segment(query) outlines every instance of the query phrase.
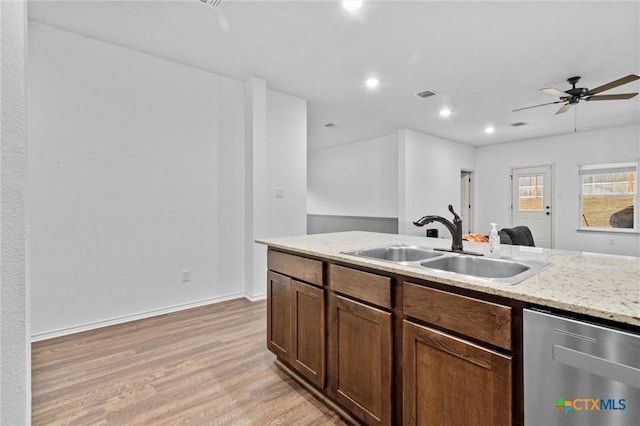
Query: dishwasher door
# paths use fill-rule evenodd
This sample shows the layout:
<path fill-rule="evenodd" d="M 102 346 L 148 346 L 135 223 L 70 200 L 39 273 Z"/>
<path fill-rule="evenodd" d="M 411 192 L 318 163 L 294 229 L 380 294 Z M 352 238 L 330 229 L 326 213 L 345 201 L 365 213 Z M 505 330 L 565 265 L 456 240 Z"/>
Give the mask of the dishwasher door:
<path fill-rule="evenodd" d="M 523 315 L 524 351 L 524 414 L 526 426 L 578 425 L 582 426 L 595 425 L 602 426 L 631 425 L 640 426 L 640 335 L 575 320 L 535 310 L 525 309 Z"/>

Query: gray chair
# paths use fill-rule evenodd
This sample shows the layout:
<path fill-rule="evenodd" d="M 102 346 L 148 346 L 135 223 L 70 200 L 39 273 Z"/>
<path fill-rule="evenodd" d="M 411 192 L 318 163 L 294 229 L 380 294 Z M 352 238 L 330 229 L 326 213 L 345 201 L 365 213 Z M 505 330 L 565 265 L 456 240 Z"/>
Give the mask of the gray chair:
<path fill-rule="evenodd" d="M 527 226 L 517 226 L 512 228 L 504 228 L 498 232 L 500 233 L 505 233 L 511 241 L 511 243 L 505 242 L 505 244 L 528 246 L 535 247 L 534 239 L 530 230 Z M 501 237 L 501 243 L 503 243 L 502 235 Z"/>
<path fill-rule="evenodd" d="M 513 243 L 508 233 L 504 231 L 504 229 L 498 231 L 498 234 L 500 238 L 500 243 L 502 244 L 513 245 Z"/>

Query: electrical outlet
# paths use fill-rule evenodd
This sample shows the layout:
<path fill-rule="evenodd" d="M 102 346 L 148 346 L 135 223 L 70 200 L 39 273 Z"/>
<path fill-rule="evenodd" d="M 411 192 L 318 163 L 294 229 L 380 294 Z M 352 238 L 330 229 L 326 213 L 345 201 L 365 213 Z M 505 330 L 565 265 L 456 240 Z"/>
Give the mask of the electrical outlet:
<path fill-rule="evenodd" d="M 183 283 L 190 282 L 190 270 L 183 270 L 181 273 L 181 282 Z"/>

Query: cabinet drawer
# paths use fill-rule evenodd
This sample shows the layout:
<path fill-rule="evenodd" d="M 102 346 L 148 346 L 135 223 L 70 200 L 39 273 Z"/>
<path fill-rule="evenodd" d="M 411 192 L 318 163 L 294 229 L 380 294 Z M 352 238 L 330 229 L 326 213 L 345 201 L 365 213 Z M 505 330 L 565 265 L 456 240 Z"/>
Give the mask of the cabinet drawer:
<path fill-rule="evenodd" d="M 493 303 L 467 297 L 411 283 L 405 281 L 403 289 L 403 308 L 406 315 L 422 320 L 505 349 L 511 350 L 511 308 Z"/>
<path fill-rule="evenodd" d="M 329 264 L 329 285 L 332 290 L 386 308 L 391 309 L 391 279 L 387 277 L 361 271 L 332 264 Z"/>
<path fill-rule="evenodd" d="M 285 253 L 269 250 L 268 253 L 268 269 L 318 286 L 323 286 L 323 270 L 321 261 L 311 259 Z"/>

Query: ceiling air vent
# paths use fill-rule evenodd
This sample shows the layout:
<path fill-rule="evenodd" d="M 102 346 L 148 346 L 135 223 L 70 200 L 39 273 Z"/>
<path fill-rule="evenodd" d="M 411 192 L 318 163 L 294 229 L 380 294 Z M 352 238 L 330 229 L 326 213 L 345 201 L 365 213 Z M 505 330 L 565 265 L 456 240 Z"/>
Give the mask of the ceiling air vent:
<path fill-rule="evenodd" d="M 416 93 L 416 97 L 417 96 L 421 98 L 426 98 L 434 96 L 439 96 L 439 93 L 429 90 L 426 90 Z"/>
<path fill-rule="evenodd" d="M 522 122 L 515 122 L 510 124 L 512 125 L 510 126 L 517 127 L 524 126 L 528 123 Z"/>
<path fill-rule="evenodd" d="M 199 0 L 203 3 L 214 8 L 221 6 L 222 0 Z"/>

